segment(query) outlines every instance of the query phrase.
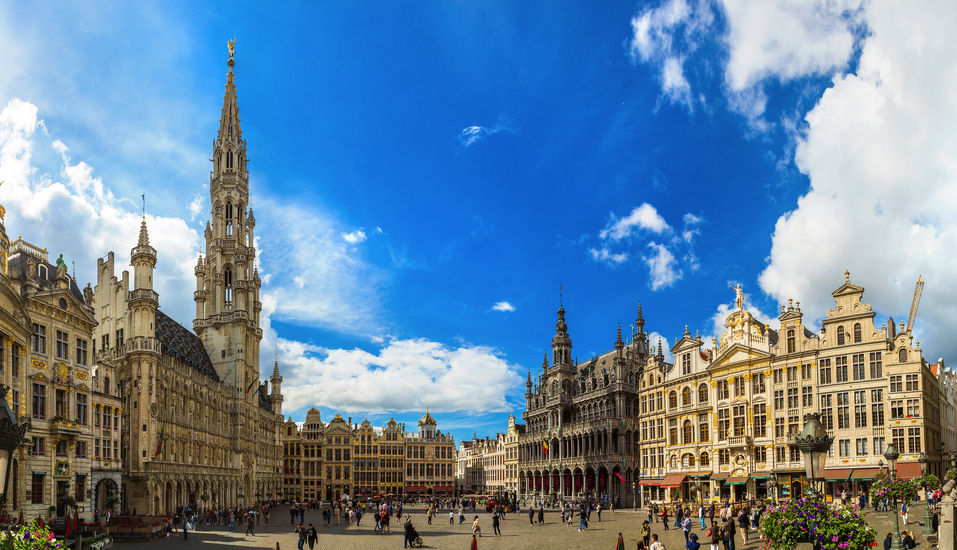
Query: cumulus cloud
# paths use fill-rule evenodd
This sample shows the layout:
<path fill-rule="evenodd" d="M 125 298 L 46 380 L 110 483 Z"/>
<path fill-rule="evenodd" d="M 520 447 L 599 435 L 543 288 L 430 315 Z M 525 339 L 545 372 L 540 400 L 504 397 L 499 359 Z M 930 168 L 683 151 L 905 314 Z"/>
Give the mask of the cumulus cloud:
<path fill-rule="evenodd" d="M 328 349 L 298 342 L 280 341 L 280 361 L 284 366 L 284 408 L 291 412 L 319 403 L 335 410 L 349 412 L 422 411 L 427 403 L 432 411 L 473 411 L 478 413 L 508 411 L 511 407 L 504 395 L 510 388 L 521 384 L 520 368 L 507 362 L 493 348 L 469 344 L 451 347 L 426 339 L 391 340 L 374 353 L 359 349 Z"/>
<path fill-rule="evenodd" d="M 361 230 L 357 230 L 349 233 L 341 233 L 341 236 L 344 241 L 350 244 L 357 244 L 362 242 L 366 240 L 367 238 L 366 234 Z"/>
<path fill-rule="evenodd" d="M 96 260 L 114 250 L 118 272 L 128 268 L 130 250 L 136 245 L 141 219 L 139 209 L 126 210 L 133 202 L 117 199 L 105 186 L 92 167 L 85 162 L 71 160 L 69 146 L 59 140 L 45 142 L 45 132 L 36 132 L 41 128 L 37 106 L 14 98 L 0 112 L 0 181 L 4 181 L 3 200 L 6 211 L 5 227 L 10 235 L 21 235 L 27 241 L 50 250 L 51 258 L 62 253 L 68 264 L 75 261 L 78 284 L 95 283 Z M 180 218 L 146 215 L 151 245 L 157 249 L 158 263 L 154 283 L 164 312 L 183 323 L 190 322 L 196 309 L 190 297 L 195 285 L 193 269 L 200 246 L 200 236 Z M 34 165 L 34 152 L 39 148 L 44 158 L 55 159 L 54 164 L 42 166 Z"/>
<path fill-rule="evenodd" d="M 599 232 L 599 238 L 608 239 L 615 241 L 631 236 L 634 230 L 646 230 L 659 234 L 670 229 L 664 218 L 659 215 L 654 207 L 646 202 L 634 209 L 627 217 L 617 218 L 611 213 L 611 220 L 606 228 Z"/>
<path fill-rule="evenodd" d="M 684 65 L 687 55 L 694 51 L 703 31 L 710 26 L 713 16 L 707 2 L 700 2 L 698 8 L 693 8 L 686 0 L 669 0 L 658 7 L 647 9 L 631 19 L 632 34 L 628 50 L 633 63 L 640 61 L 652 65 L 658 72 L 658 78 L 662 88 L 662 95 L 673 104 L 683 104 L 690 112 L 695 108 L 691 85 L 685 76 Z"/>
<path fill-rule="evenodd" d="M 694 109 L 694 90 L 686 75 L 686 67 L 696 61 L 694 56 L 707 41 L 714 48 L 728 53 L 724 61 L 722 85 L 730 108 L 747 118 L 753 129 L 762 131 L 771 127 L 763 118 L 767 102 L 764 84 L 769 78 L 784 82 L 811 75 L 828 75 L 845 68 L 854 50 L 856 36 L 862 33 L 862 0 L 820 0 L 809 2 L 794 2 L 786 0 L 701 0 L 692 4 L 686 0 L 670 0 L 655 8 L 646 9 L 632 19 L 632 33 L 629 43 L 629 54 L 633 62 L 647 64 L 656 70 L 663 96 L 672 103 L 684 105 L 691 113 Z M 697 71 L 705 79 L 712 71 L 705 69 Z M 707 103 L 702 94 L 697 94 L 703 107 Z"/>
<path fill-rule="evenodd" d="M 864 298 L 878 310 L 901 319 L 907 314 L 918 274 L 927 280 L 916 330 L 924 348 L 934 345 L 934 357 L 957 351 L 957 345 L 946 333 L 957 321 L 957 311 L 948 305 L 957 301 L 957 287 L 949 283 L 957 264 L 953 251 L 957 246 L 957 168 L 953 130 L 957 125 L 957 104 L 952 97 L 957 85 L 957 64 L 949 34 L 957 24 L 957 5 L 943 1 L 912 4 L 868 3 L 862 15 L 870 32 L 861 45 L 861 56 L 856 73 L 836 77 L 805 118 L 807 127 L 795 150 L 796 165 L 810 180 L 810 190 L 798 200 L 796 209 L 779 218 L 774 230 L 768 266 L 758 279 L 763 290 L 783 303 L 790 297 L 801 300 L 803 311 L 821 317 L 833 304 L 829 292 L 844 283 L 843 272 L 849 268 L 852 282 L 867 288 Z"/>
<path fill-rule="evenodd" d="M 500 301 L 493 305 L 492 309 L 496 311 L 507 312 L 511 312 L 515 311 L 515 307 L 507 301 Z"/>
<path fill-rule="evenodd" d="M 652 242 L 647 245 L 650 252 L 642 258 L 648 268 L 650 280 L 649 285 L 652 290 L 658 290 L 662 288 L 670 286 L 682 277 L 682 271 L 676 266 L 676 259 L 673 253 L 665 245 Z"/>
<path fill-rule="evenodd" d="M 637 248 L 638 254 L 648 271 L 648 285 L 653 291 L 669 287 L 683 277 L 682 263 L 693 271 L 700 267 L 694 251 L 694 239 L 699 233 L 703 218 L 691 213 L 685 214 L 682 219 L 683 226 L 679 235 L 651 204 L 643 203 L 621 219 L 612 212 L 609 222 L 598 234 L 601 246 L 587 248 L 591 260 L 613 266 L 625 264 L 631 257 L 627 251 L 614 249 L 626 246 Z M 655 236 L 655 240 L 648 240 L 648 236 Z"/>
<path fill-rule="evenodd" d="M 509 119 L 505 114 L 500 114 L 495 125 L 490 127 L 472 126 L 464 128 L 456 137 L 460 147 L 464 150 L 470 146 L 495 134 L 502 131 L 515 132 Z"/>
<path fill-rule="evenodd" d="M 734 301 L 736 294 L 733 289 L 740 282 L 736 281 L 728 281 L 728 286 L 732 287 L 727 290 L 728 296 L 732 298 L 729 302 L 725 303 L 719 304 L 715 312 L 709 320 L 708 324 L 702 332 L 702 335 L 705 341 L 705 347 L 711 347 L 706 337 L 709 336 L 720 340 L 721 337 L 727 330 L 724 325 L 727 318 L 736 308 Z M 744 309 L 750 313 L 761 322 L 776 330 L 780 327 L 780 323 L 775 316 L 766 314 L 760 310 L 753 304 L 750 293 L 745 291 L 744 294 Z"/>

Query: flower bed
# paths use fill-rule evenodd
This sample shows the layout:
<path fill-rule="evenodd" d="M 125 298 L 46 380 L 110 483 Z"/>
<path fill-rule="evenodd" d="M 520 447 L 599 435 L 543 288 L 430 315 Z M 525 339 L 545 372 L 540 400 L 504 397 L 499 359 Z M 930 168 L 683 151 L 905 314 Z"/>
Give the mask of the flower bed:
<path fill-rule="evenodd" d="M 801 498 L 770 507 L 761 524 L 761 532 L 766 540 L 763 549 L 791 550 L 801 542 L 816 542 L 822 550 L 863 550 L 869 548 L 875 540 L 875 532 L 854 507 Z"/>
<path fill-rule="evenodd" d="M 45 550 L 60 549 L 64 547 L 57 541 L 51 531 L 45 527 L 42 528 L 38 527 L 35 521 L 31 521 L 23 527 L 16 527 L 12 528 L 8 531 L 0 531 L 0 550 Z"/>
<path fill-rule="evenodd" d="M 897 502 L 913 501 L 917 496 L 923 485 L 916 479 L 899 479 L 887 473 L 880 473 L 875 476 L 875 480 L 871 486 L 870 490 L 872 499 L 878 500 L 886 498 L 890 501 L 896 499 Z"/>

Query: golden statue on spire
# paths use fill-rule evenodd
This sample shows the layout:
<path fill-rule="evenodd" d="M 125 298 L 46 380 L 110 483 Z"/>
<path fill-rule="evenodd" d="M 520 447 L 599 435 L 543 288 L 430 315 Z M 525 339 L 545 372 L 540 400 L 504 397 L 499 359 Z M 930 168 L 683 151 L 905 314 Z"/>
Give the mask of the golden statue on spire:
<path fill-rule="evenodd" d="M 232 59 L 234 55 L 234 50 L 235 38 L 232 40 L 227 42 L 228 46 L 230 60 L 233 60 Z"/>

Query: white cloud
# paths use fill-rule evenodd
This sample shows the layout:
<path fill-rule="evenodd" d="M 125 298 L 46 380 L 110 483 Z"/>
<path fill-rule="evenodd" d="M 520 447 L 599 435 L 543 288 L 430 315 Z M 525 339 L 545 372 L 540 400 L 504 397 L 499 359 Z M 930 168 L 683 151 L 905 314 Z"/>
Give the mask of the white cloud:
<path fill-rule="evenodd" d="M 670 227 L 653 206 L 647 203 L 643 204 L 633 209 L 629 216 L 617 219 L 612 212 L 610 224 L 598 233 L 601 239 L 609 239 L 617 241 L 632 235 L 634 229 L 647 230 L 659 234 L 670 229 Z"/>
<path fill-rule="evenodd" d="M 691 112 L 694 106 L 691 86 L 684 73 L 684 65 L 687 54 L 696 49 L 701 32 L 708 28 L 713 17 L 707 2 L 701 1 L 695 9 L 684 0 L 670 0 L 656 8 L 648 9 L 632 19 L 632 35 L 629 45 L 629 54 L 634 64 L 640 61 L 654 66 L 658 72 L 658 77 L 662 87 L 662 95 L 673 104 L 682 104 Z"/>
<path fill-rule="evenodd" d="M 511 312 L 515 311 L 515 307 L 510 303 L 506 301 L 500 301 L 493 305 L 492 309 L 496 311 L 507 312 Z"/>
<path fill-rule="evenodd" d="M 802 300 L 802 310 L 821 317 L 834 304 L 829 293 L 844 282 L 843 271 L 849 268 L 852 282 L 867 288 L 864 298 L 878 310 L 899 319 L 906 317 L 918 274 L 927 281 L 916 327 L 924 349 L 934 348 L 933 357 L 957 352 L 957 346 L 947 331 L 957 323 L 957 311 L 949 305 L 957 301 L 957 288 L 950 283 L 957 268 L 957 216 L 952 205 L 957 204 L 957 167 L 954 131 L 957 126 L 957 104 L 952 93 L 957 87 L 957 58 L 953 56 L 952 30 L 957 24 L 957 3 L 941 1 L 914 3 L 868 3 L 864 9 L 864 19 L 870 34 L 863 40 L 857 73 L 836 77 L 806 117 L 807 131 L 798 141 L 795 157 L 798 168 L 810 178 L 810 190 L 798 200 L 796 209 L 778 219 L 773 235 L 769 264 L 758 280 L 763 290 L 782 302 L 791 297 Z"/>
<path fill-rule="evenodd" d="M 504 131 L 515 133 L 510 121 L 505 114 L 500 114 L 495 125 L 491 127 L 473 126 L 464 128 L 456 137 L 460 147 L 464 150 L 473 144 L 499 132 Z"/>
<path fill-rule="evenodd" d="M 206 200 L 204 193 L 196 193 L 193 199 L 188 206 L 191 221 L 196 221 L 197 217 L 200 217 L 205 209 Z"/>
<path fill-rule="evenodd" d="M 640 257 L 648 270 L 649 286 L 653 291 L 669 287 L 682 278 L 683 272 L 679 264 L 685 265 L 693 271 L 698 269 L 700 265 L 694 251 L 694 239 L 700 232 L 700 226 L 704 220 L 695 214 L 687 213 L 682 217 L 683 227 L 680 236 L 674 235 L 673 229 L 651 204 L 645 203 L 633 209 L 628 216 L 617 218 L 613 212 L 608 223 L 598 234 L 603 245 L 599 247 L 589 247 L 587 250 L 592 260 L 612 266 L 617 266 L 628 261 L 630 257 L 627 251 L 614 251 L 613 246 L 625 244 L 642 249 Z M 647 241 L 646 238 L 650 233 L 664 238 L 659 241 Z"/>
<path fill-rule="evenodd" d="M 128 268 L 130 251 L 137 241 L 141 218 L 140 212 L 126 210 L 94 173 L 93 168 L 84 162 L 71 162 L 68 148 L 60 139 L 48 144 L 35 132 L 40 127 L 37 106 L 14 98 L 0 112 L 0 181 L 4 181 L 5 226 L 10 236 L 21 235 L 29 242 L 49 249 L 52 258 L 62 253 L 68 264 L 75 261 L 78 284 L 95 283 L 96 260 L 114 250 L 118 272 Z M 159 293 L 162 310 L 188 327 L 196 307 L 189 297 L 195 285 L 193 267 L 200 249 L 200 237 L 183 219 L 148 215 L 147 220 L 151 245 L 157 249 L 158 264 L 154 279 L 154 289 Z M 34 150 L 39 147 L 45 158 L 60 159 L 58 165 L 38 166 L 34 164 Z M 46 146 L 57 155 L 47 154 Z"/>
<path fill-rule="evenodd" d="M 678 268 L 675 256 L 665 245 L 652 242 L 646 246 L 653 251 L 642 258 L 648 268 L 650 278 L 649 285 L 652 290 L 658 290 L 672 285 L 683 276 L 682 271 Z"/>
<path fill-rule="evenodd" d="M 355 244 L 360 243 L 366 240 L 367 238 L 366 234 L 362 230 L 357 230 L 350 233 L 341 233 L 341 237 L 342 237 L 344 241 L 350 244 Z"/>
<path fill-rule="evenodd" d="M 611 265 L 620 264 L 628 260 L 628 254 L 624 252 L 618 253 L 611 253 L 607 247 L 601 247 L 600 249 L 590 248 L 588 250 L 591 255 L 593 260 L 607 263 Z"/>
<path fill-rule="evenodd" d="M 459 411 L 490 412 L 511 410 L 511 406 L 505 399 L 505 392 L 521 383 L 520 367 L 509 364 L 492 348 L 468 344 L 452 347 L 425 339 L 391 340 L 374 354 L 360 349 L 329 349 L 284 340 L 280 341 L 280 363 L 284 368 L 284 409 L 289 413 L 318 403 L 335 410 L 350 412 L 416 411 L 424 409 L 427 403 L 432 411 Z"/>
<path fill-rule="evenodd" d="M 670 0 L 655 8 L 647 9 L 632 19 L 632 34 L 628 49 L 632 61 L 648 64 L 656 70 L 663 96 L 672 103 L 684 105 L 691 113 L 694 108 L 692 85 L 686 75 L 686 66 L 695 61 L 693 55 L 716 28 L 715 11 L 721 11 L 723 27 L 714 47 L 727 52 L 723 68 L 723 83 L 729 107 L 747 118 L 752 128 L 761 132 L 771 127 L 763 118 L 767 101 L 763 84 L 768 80 L 788 81 L 811 75 L 827 75 L 845 68 L 854 50 L 855 33 L 861 34 L 861 0 L 820 0 L 805 2 L 786 0 L 703 0 L 693 3 L 683 0 Z M 701 105 L 706 108 L 706 98 L 699 94 Z M 697 72 L 706 75 L 712 72 L 706 68 Z"/>

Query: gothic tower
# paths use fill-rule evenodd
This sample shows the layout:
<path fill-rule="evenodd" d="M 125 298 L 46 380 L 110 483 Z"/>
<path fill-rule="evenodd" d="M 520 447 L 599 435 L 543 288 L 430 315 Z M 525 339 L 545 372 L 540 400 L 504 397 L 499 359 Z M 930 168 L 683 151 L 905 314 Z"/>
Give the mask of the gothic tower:
<path fill-rule="evenodd" d="M 572 342 L 567 332 L 567 325 L 565 321 L 565 311 L 561 304 L 558 313 L 558 320 L 556 323 L 556 333 L 552 340 L 553 356 L 553 366 L 559 367 L 565 364 L 571 364 L 571 356 Z"/>
<path fill-rule="evenodd" d="M 253 233 L 255 222 L 249 199 L 246 143 L 242 136 L 233 69 L 234 65 L 232 44 L 230 44 L 227 79 L 218 135 L 213 145 L 213 167 L 210 177 L 210 202 L 212 210 L 212 223 L 206 227 L 206 259 L 200 258 L 195 270 L 197 286 L 194 296 L 197 316 L 193 324 L 195 332 L 200 337 L 221 380 L 239 390 L 246 390 L 259 382 L 259 347 L 263 332 L 259 326 L 261 306 L 259 299 L 261 281 L 254 266 L 255 253 Z M 245 392 L 247 399 L 251 399 L 252 392 Z"/>

